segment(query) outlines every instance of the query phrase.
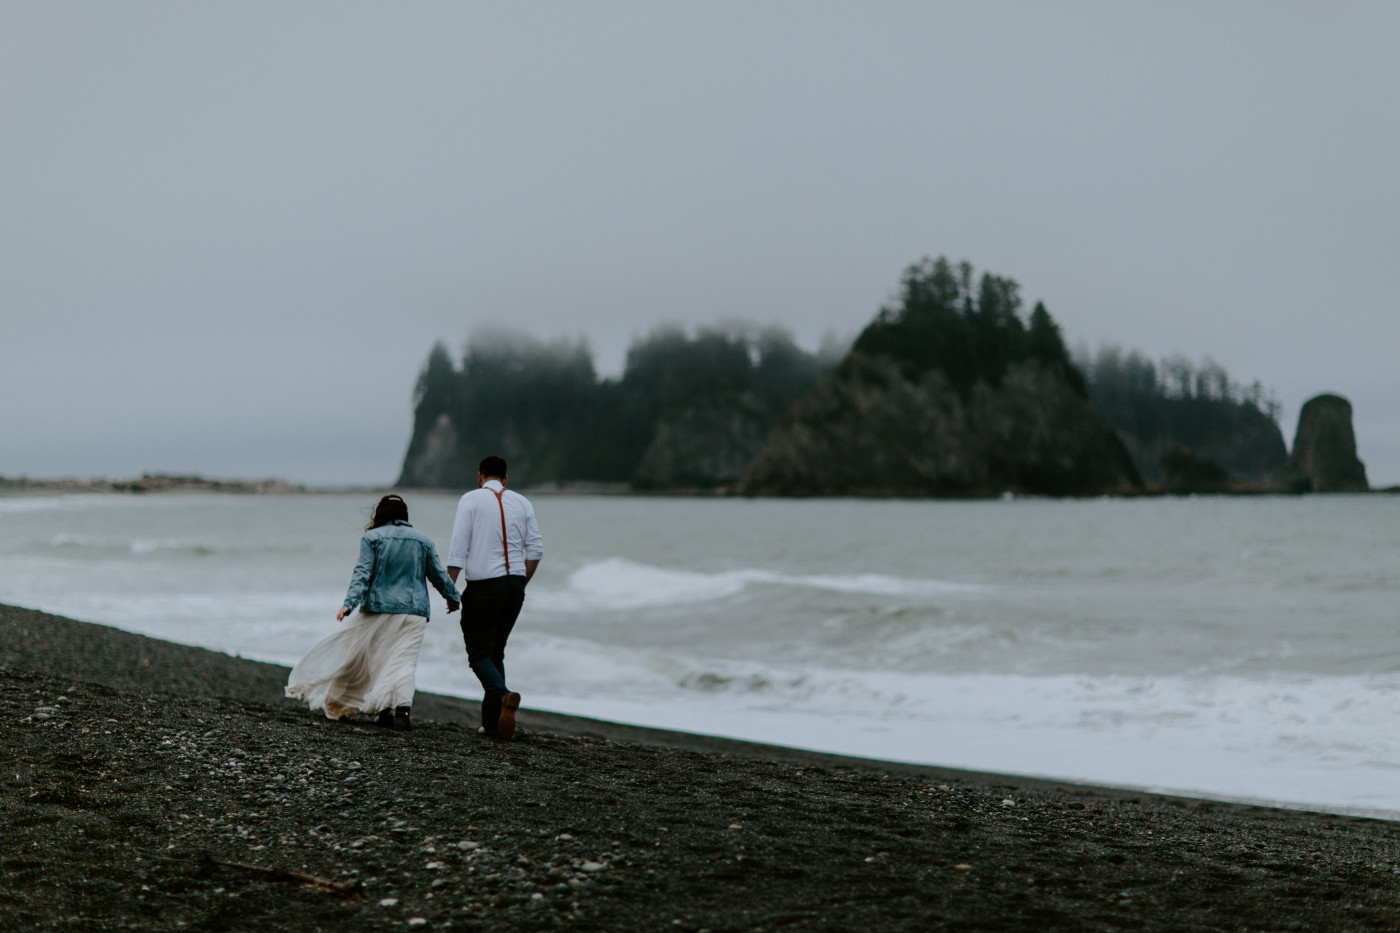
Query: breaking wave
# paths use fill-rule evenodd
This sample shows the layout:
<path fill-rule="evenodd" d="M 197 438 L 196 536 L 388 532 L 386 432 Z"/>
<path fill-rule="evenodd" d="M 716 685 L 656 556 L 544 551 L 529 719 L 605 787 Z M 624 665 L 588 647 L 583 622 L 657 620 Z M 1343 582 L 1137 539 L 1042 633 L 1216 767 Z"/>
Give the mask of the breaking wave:
<path fill-rule="evenodd" d="M 634 610 L 726 599 L 755 586 L 771 586 L 887 596 L 925 597 L 988 592 L 992 588 L 974 584 L 876 574 L 831 574 L 803 575 L 756 569 L 745 569 L 710 573 L 657 567 L 620 558 L 610 558 L 585 565 L 573 571 L 562 588 L 532 588 L 530 596 L 532 610 L 557 613 Z"/>

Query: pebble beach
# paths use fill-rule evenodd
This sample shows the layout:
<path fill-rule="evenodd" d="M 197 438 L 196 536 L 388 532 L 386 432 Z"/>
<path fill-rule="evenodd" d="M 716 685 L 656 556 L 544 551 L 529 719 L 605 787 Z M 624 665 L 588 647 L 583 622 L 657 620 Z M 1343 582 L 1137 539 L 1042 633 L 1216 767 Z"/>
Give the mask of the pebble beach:
<path fill-rule="evenodd" d="M 939 768 L 881 763 L 533 712 L 526 684 L 519 736 L 506 743 L 477 737 L 474 702 L 419 693 L 411 733 L 382 730 L 364 718 L 334 723 L 281 697 L 287 669 L 15 607 L 0 606 L 0 928 L 8 930 L 681 930 L 690 931 L 867 930 L 1400 930 L 1400 825 L 1375 819 L 1222 803 Z"/>

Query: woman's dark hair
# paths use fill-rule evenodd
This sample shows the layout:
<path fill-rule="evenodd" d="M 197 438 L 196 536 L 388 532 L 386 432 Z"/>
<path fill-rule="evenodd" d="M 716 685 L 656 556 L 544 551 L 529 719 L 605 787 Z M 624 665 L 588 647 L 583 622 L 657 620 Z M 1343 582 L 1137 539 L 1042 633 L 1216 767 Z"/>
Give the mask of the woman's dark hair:
<path fill-rule="evenodd" d="M 390 523 L 397 520 L 408 521 L 408 513 L 406 504 L 400 496 L 390 494 L 383 497 L 378 503 L 374 509 L 371 520 L 366 527 L 367 531 Z"/>

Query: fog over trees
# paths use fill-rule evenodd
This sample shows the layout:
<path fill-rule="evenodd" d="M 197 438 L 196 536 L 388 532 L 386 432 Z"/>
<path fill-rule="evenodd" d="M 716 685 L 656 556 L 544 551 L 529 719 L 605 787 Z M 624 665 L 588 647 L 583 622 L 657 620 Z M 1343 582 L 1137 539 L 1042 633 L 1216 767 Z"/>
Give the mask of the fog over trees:
<path fill-rule="evenodd" d="M 1136 350 L 1125 352 L 1118 346 L 1107 345 L 1092 354 L 1083 346 L 1075 351 L 1076 362 L 1087 378 L 1091 400 L 1099 414 L 1122 435 L 1146 479 L 1169 486 L 1228 485 L 1232 479 L 1258 483 L 1274 481 L 1288 454 L 1278 424 L 1281 407 L 1276 397 L 1256 380 L 1247 386 L 1234 381 L 1224 367 L 1208 357 L 1198 364 L 1176 355 L 1155 363 Z"/>
<path fill-rule="evenodd" d="M 414 431 L 400 484 L 457 486 L 474 479 L 476 462 L 489 451 L 507 457 L 513 475 L 528 483 L 632 481 L 661 424 L 677 419 L 700 406 L 710 411 L 734 406 L 767 424 L 776 419 L 835 365 L 845 348 L 829 341 L 816 354 L 805 351 L 782 329 L 736 325 L 702 327 L 692 334 L 677 326 L 661 326 L 631 344 L 621 378 L 599 380 L 585 339 L 542 341 L 522 332 L 480 330 L 469 339 L 457 364 L 443 344 L 435 344 L 419 377 L 414 400 Z M 414 465 L 423 462 L 432 438 L 452 449 L 430 459 L 442 463 L 421 476 Z"/>
<path fill-rule="evenodd" d="M 517 484 L 626 483 L 640 489 L 733 487 L 762 447 L 770 429 L 847 357 L 848 348 L 865 358 L 890 359 L 911 380 L 936 369 L 965 402 L 979 383 L 998 390 L 1011 367 L 1039 369 L 1088 401 L 1099 418 L 1117 431 L 1144 480 L 1173 490 L 1221 489 L 1274 482 L 1288 455 L 1278 426 L 1279 402 L 1257 382 L 1241 385 L 1209 357 L 1198 364 L 1177 355 L 1157 362 L 1112 345 L 1070 355 L 1057 322 L 1040 302 L 1025 316 L 1018 282 L 989 272 L 975 277 L 971 264 L 941 257 L 912 264 L 903 273 L 895 296 L 849 346 L 829 338 L 816 353 L 802 349 L 786 331 L 739 323 L 694 329 L 663 325 L 632 342 L 619 378 L 599 379 L 588 343 L 582 338 L 543 341 L 523 332 L 495 329 L 475 332 L 456 360 L 441 342 L 433 347 L 415 385 L 413 434 L 399 480 L 400 486 L 459 487 L 472 484 L 478 459 L 489 452 L 506 456 Z"/>

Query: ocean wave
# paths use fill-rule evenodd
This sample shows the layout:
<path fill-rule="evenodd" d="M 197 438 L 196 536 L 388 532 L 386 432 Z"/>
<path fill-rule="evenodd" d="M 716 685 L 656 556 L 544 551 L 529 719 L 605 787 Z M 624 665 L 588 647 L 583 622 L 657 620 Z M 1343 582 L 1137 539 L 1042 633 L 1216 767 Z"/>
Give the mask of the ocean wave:
<path fill-rule="evenodd" d="M 174 538 L 114 538 L 72 533 L 59 533 L 51 537 L 48 542 L 50 547 L 58 549 L 86 549 L 125 552 L 136 555 L 143 555 L 167 551 L 209 554 L 215 550 L 211 545 Z"/>
<path fill-rule="evenodd" d="M 796 575 L 761 569 L 744 569 L 709 573 L 652 566 L 620 558 L 611 558 L 587 564 L 571 572 L 563 588 L 531 588 L 531 609 L 554 613 L 596 612 L 601 610 L 624 611 L 719 600 L 734 596 L 753 586 L 773 586 L 886 596 L 929 597 L 988 592 L 991 588 L 976 584 L 872 574 Z"/>
<path fill-rule="evenodd" d="M 240 559 L 255 558 L 261 555 L 317 555 L 332 551 L 339 553 L 345 549 L 333 548 L 315 542 L 303 543 L 255 539 L 233 540 L 206 540 L 171 537 L 140 537 L 108 536 L 63 532 L 32 543 L 31 547 L 38 550 L 49 549 L 68 552 L 87 550 L 108 555 L 124 555 L 181 554 L 205 556 L 217 553 L 236 554 Z"/>
<path fill-rule="evenodd" d="M 572 638 L 520 637 L 513 658 L 513 682 L 530 684 L 537 706 L 570 713 L 852 755 L 1068 779 L 1199 795 L 1400 815 L 1400 791 L 1393 778 L 1400 765 L 1400 742 L 1375 727 L 1400 718 L 1400 676 L 1147 677 L 1114 675 L 916 674 L 789 666 L 603 646 Z"/>
<path fill-rule="evenodd" d="M 225 493 L 191 493 L 143 495 L 102 492 L 83 491 L 78 492 L 37 495 L 0 496 L 0 514 L 55 511 L 59 512 L 104 510 L 179 511 L 194 505 L 201 506 L 218 505 L 238 508 L 250 501 L 250 497 Z"/>
<path fill-rule="evenodd" d="M 108 495 L 89 493 L 53 496 L 30 496 L 10 498 L 0 496 L 0 514 L 11 514 L 53 511 L 68 511 L 86 508 L 100 504 L 106 504 L 103 500 L 116 498 Z"/>

